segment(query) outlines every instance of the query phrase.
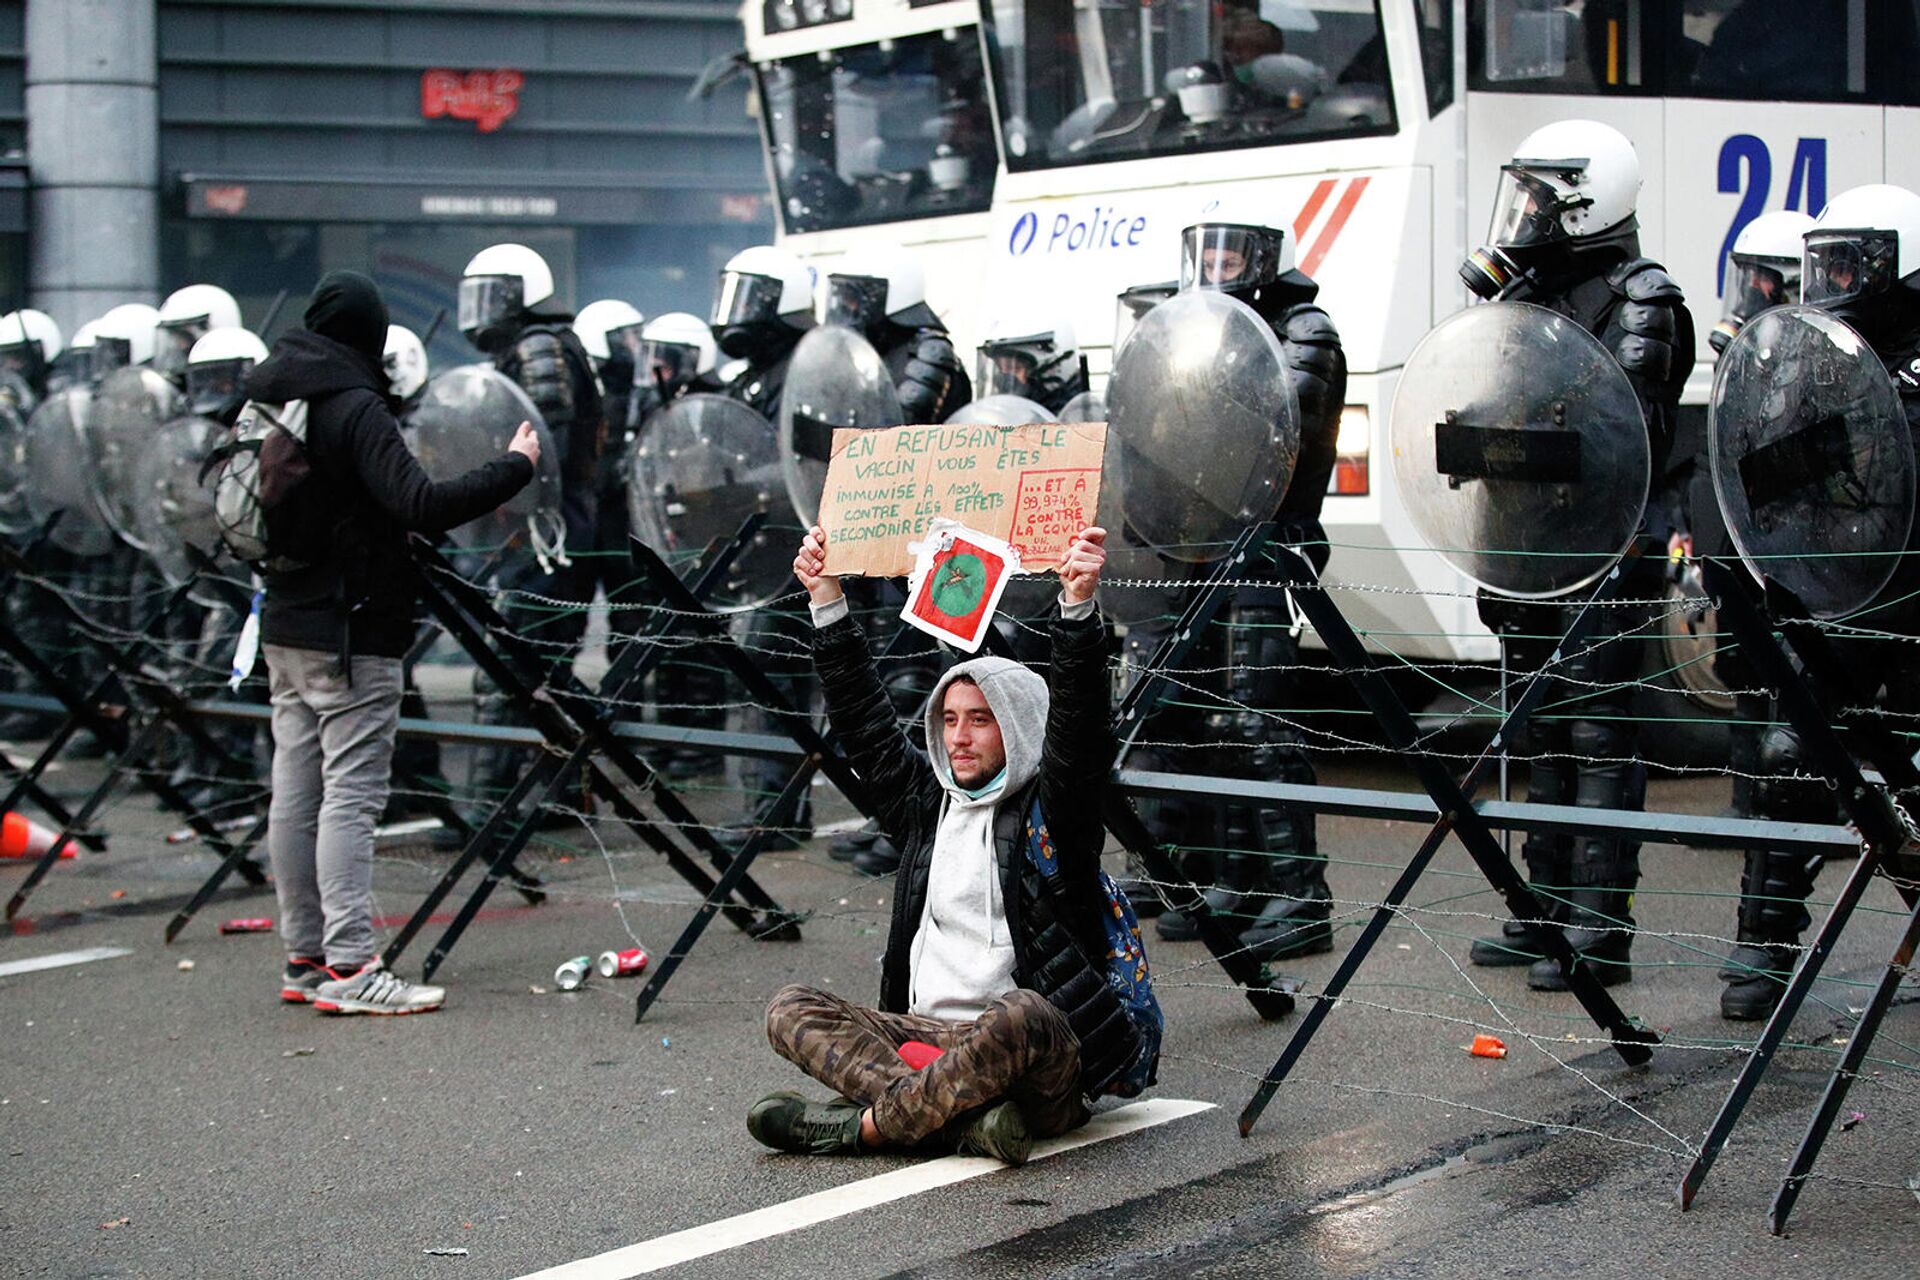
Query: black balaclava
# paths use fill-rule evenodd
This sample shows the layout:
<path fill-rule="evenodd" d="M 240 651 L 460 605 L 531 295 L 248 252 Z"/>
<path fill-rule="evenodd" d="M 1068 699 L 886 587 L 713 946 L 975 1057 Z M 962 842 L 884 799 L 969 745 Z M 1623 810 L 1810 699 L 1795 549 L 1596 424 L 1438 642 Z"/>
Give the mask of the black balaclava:
<path fill-rule="evenodd" d="M 310 331 L 332 339 L 368 357 L 377 369 L 382 366 L 389 321 L 388 309 L 376 283 L 362 273 L 337 269 L 326 274 L 315 287 L 304 316 L 304 325 Z"/>

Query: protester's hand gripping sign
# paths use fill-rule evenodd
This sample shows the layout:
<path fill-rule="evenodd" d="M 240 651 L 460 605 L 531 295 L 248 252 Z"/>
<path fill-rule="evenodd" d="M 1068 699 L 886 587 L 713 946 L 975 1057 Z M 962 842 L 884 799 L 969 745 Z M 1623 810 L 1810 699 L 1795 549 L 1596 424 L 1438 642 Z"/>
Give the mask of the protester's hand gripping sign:
<path fill-rule="evenodd" d="M 952 424 L 875 430 L 836 429 L 819 519 L 829 535 L 828 571 L 840 576 L 909 576 L 909 601 L 901 616 L 911 624 L 970 652 L 977 651 L 1009 575 L 1057 570 L 1075 534 L 1096 521 L 1106 424 L 1048 424 L 1010 428 Z"/>

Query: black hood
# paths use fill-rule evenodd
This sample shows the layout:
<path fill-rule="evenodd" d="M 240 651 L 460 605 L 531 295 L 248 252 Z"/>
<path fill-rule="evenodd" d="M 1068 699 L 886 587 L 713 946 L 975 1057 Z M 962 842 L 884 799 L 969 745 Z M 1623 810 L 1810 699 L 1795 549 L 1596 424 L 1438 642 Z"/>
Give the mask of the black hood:
<path fill-rule="evenodd" d="M 368 277 L 357 272 L 338 270 L 327 273 L 316 286 L 304 314 L 303 323 L 307 330 L 330 338 L 369 357 L 378 366 L 382 360 L 390 321 L 387 307 L 377 285 Z"/>
<path fill-rule="evenodd" d="M 293 330 L 276 340 L 268 358 L 253 369 L 246 380 L 247 398 L 273 404 L 356 388 L 365 388 L 385 397 L 389 384 L 378 359 L 329 337 L 306 330 Z"/>

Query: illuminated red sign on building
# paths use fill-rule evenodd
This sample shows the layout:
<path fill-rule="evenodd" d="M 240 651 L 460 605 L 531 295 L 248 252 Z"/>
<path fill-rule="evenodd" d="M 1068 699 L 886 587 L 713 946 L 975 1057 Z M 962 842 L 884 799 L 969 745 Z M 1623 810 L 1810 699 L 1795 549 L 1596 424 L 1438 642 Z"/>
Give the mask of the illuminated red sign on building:
<path fill-rule="evenodd" d="M 493 132 L 518 112 L 518 92 L 524 87 L 525 77 L 520 71 L 508 69 L 460 71 L 430 68 L 421 75 L 421 114 L 426 120 L 443 117 L 474 122 L 480 132 Z"/>

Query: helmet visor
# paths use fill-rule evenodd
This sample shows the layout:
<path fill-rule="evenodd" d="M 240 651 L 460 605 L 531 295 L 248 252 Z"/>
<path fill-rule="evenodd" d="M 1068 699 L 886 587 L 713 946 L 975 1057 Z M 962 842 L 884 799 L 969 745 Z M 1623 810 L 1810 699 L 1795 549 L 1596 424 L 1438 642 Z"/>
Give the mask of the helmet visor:
<path fill-rule="evenodd" d="M 152 366 L 155 370 L 169 377 L 177 377 L 186 371 L 192 346 L 208 331 L 208 323 L 205 317 L 191 320 L 171 322 L 156 327 L 155 350 Z"/>
<path fill-rule="evenodd" d="M 523 282 L 518 276 L 479 276 L 462 278 L 459 286 L 457 312 L 459 329 L 469 335 L 498 327 L 522 310 Z"/>
<path fill-rule="evenodd" d="M 1722 319 L 1734 322 L 1736 327 L 1769 308 L 1796 302 L 1800 271 L 1798 262 L 1740 256 L 1729 256 L 1722 291 L 1723 302 Z"/>
<path fill-rule="evenodd" d="M 90 350 L 89 363 L 89 375 L 96 380 L 132 363 L 131 352 L 131 339 L 102 337 L 97 336 Z"/>
<path fill-rule="evenodd" d="M 610 361 L 636 364 L 643 344 L 642 334 L 643 324 L 636 323 L 609 329 L 606 333 Z"/>
<path fill-rule="evenodd" d="M 186 387 L 190 409 L 193 413 L 216 417 L 237 406 L 245 399 L 244 387 L 246 375 L 254 366 L 254 360 L 243 358 L 207 361 L 189 365 L 186 370 Z"/>
<path fill-rule="evenodd" d="M 1591 204 L 1591 199 L 1571 196 L 1555 183 L 1572 184 L 1584 170 L 1584 163 L 1555 171 L 1512 164 L 1503 167 L 1493 209 L 1488 243 L 1507 248 L 1522 248 L 1571 238 L 1563 219 L 1567 213 Z"/>
<path fill-rule="evenodd" d="M 711 322 L 715 328 L 772 322 L 780 316 L 779 305 L 783 287 L 780 281 L 765 276 L 728 271 L 723 272 Z"/>
<path fill-rule="evenodd" d="M 827 324 L 838 324 L 862 330 L 872 327 L 885 317 L 887 280 L 875 277 L 830 275 L 828 285 L 825 318 Z"/>
<path fill-rule="evenodd" d="M 1237 290 L 1255 288 L 1279 278 L 1283 233 L 1271 228 L 1229 224 L 1202 224 L 1185 228 L 1182 234 L 1180 289 Z"/>
<path fill-rule="evenodd" d="M 698 372 L 700 352 L 698 347 L 688 344 L 653 340 L 641 343 L 640 360 L 649 381 L 678 385 L 693 378 Z"/>
<path fill-rule="evenodd" d="M 979 348 L 974 386 L 976 396 L 997 395 L 1017 395 L 1031 398 L 1034 393 L 1034 376 L 1038 364 L 1032 342 L 999 342 L 984 344 Z"/>
<path fill-rule="evenodd" d="M 1807 234 L 1802 284 L 1806 304 L 1823 305 L 1889 292 L 1898 278 L 1898 234 L 1892 231 L 1875 229 L 1824 229 Z"/>
<path fill-rule="evenodd" d="M 11 373 L 24 378 L 31 378 L 42 367 L 41 350 L 38 342 L 30 339 L 24 342 L 0 346 L 0 372 Z"/>

